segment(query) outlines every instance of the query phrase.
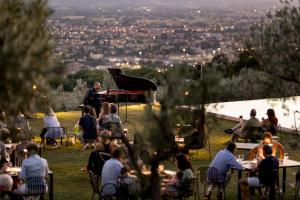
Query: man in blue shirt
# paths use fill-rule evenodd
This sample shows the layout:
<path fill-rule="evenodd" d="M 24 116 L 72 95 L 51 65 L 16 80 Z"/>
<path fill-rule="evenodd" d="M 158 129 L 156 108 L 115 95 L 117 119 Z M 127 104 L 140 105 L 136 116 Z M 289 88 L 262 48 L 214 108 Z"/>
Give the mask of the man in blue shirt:
<path fill-rule="evenodd" d="M 105 162 L 105 163 L 102 170 L 102 186 L 103 188 L 101 196 L 114 195 L 116 192 L 116 188 L 118 184 L 121 174 L 121 169 L 123 168 L 122 161 L 124 156 L 124 152 L 122 148 L 120 147 L 114 150 L 111 156 L 112 158 Z"/>
<path fill-rule="evenodd" d="M 218 152 L 209 166 L 208 173 L 208 178 L 207 176 L 208 181 L 209 181 L 212 175 L 210 173 L 210 169 L 217 169 L 215 170 L 217 174 L 217 184 L 224 184 L 228 182 L 230 178 L 230 173 L 228 172 L 230 168 L 235 168 L 242 171 L 242 167 L 240 163 L 238 163 L 234 155 L 234 154 L 236 150 L 236 144 L 230 142 L 226 148 L 227 149 L 222 150 Z M 208 190 L 206 196 L 205 194 L 206 199 L 210 199 L 210 196 L 212 192 L 212 190 L 215 185 L 215 183 L 213 183 L 209 185 Z"/>

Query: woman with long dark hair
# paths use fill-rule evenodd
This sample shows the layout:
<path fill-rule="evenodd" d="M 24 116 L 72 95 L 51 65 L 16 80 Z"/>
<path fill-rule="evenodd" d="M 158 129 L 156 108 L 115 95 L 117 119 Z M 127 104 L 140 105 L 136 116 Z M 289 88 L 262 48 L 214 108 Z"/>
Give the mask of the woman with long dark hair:
<path fill-rule="evenodd" d="M 263 120 L 262 123 L 262 128 L 264 132 L 269 132 L 273 135 L 277 134 L 276 133 L 277 126 L 278 124 L 278 120 L 276 116 L 275 117 L 275 113 L 274 109 L 268 109 L 266 115 L 267 113 L 268 118 Z"/>
<path fill-rule="evenodd" d="M 177 175 L 173 177 L 167 182 L 166 186 L 167 187 L 162 189 L 162 194 L 164 199 L 169 196 L 175 197 L 179 197 L 184 195 L 188 195 L 192 193 L 192 179 L 194 176 L 192 165 L 185 155 L 180 153 L 176 157 L 176 163 L 178 170 L 176 174 Z"/>

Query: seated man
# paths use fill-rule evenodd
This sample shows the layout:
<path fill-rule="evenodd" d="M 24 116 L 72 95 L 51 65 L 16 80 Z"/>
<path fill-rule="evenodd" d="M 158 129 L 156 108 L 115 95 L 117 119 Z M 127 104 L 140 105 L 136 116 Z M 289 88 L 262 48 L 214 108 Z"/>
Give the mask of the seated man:
<path fill-rule="evenodd" d="M 23 197 L 20 195 L 16 193 L 12 192 L 13 182 L 13 181 L 12 177 L 7 174 L 1 174 L 0 177 L 0 199 L 7 200 L 23 200 Z"/>
<path fill-rule="evenodd" d="M 270 187 L 271 191 L 270 192 L 270 199 L 275 199 L 274 192 L 275 194 L 275 184 L 278 179 L 278 175 L 279 163 L 276 157 L 272 156 L 272 148 L 268 145 L 264 145 L 263 148 L 264 158 L 259 164 L 253 171 L 258 171 L 258 177 L 250 177 L 242 179 L 239 182 L 243 196 L 243 200 L 248 200 L 249 198 L 248 187 L 255 187 L 266 186 Z"/>
<path fill-rule="evenodd" d="M 33 143 L 29 143 L 26 148 L 29 157 L 22 162 L 21 171 L 19 177 L 24 183 L 19 186 L 18 191 L 20 194 L 25 195 L 37 195 L 46 193 L 48 189 L 46 183 L 45 177 L 47 176 L 49 172 L 47 160 L 44 159 L 38 156 L 38 152 L 39 150 L 37 144 Z"/>
<path fill-rule="evenodd" d="M 234 142 L 237 141 L 238 138 L 242 138 L 245 139 L 250 138 L 253 136 L 258 135 L 258 131 L 258 130 L 261 126 L 261 125 L 260 121 L 256 118 L 256 110 L 254 109 L 253 108 L 250 112 L 250 119 L 245 122 L 242 126 L 242 127 L 233 131 L 232 141 Z M 251 132 L 253 128 L 257 128 L 256 132 L 257 132 L 257 133 L 252 132 Z"/>
<path fill-rule="evenodd" d="M 82 135 L 79 135 L 78 137 L 84 145 L 83 149 L 85 150 L 89 145 L 89 142 L 97 139 L 98 132 L 97 123 L 97 119 L 93 116 L 90 114 L 90 110 L 89 106 L 84 106 L 84 116 L 81 117 L 79 121 L 79 129 L 82 130 Z"/>
<path fill-rule="evenodd" d="M 240 163 L 238 163 L 234 155 L 234 154 L 236 150 L 236 144 L 230 142 L 226 148 L 226 149 L 219 151 L 214 158 L 209 166 L 209 168 L 213 168 L 217 169 L 218 173 L 217 178 L 218 183 L 220 183 L 224 184 L 228 182 L 230 178 L 230 174 L 228 172 L 231 167 L 235 168 L 242 171 L 242 167 Z M 209 185 L 208 190 L 206 196 L 205 194 L 206 199 L 210 199 L 210 197 L 214 185 L 212 184 L 213 185 Z M 208 180 L 210 179 L 209 175 L 209 171 L 208 174 Z"/>
<path fill-rule="evenodd" d="M 284 149 L 282 145 L 278 142 L 277 141 L 272 139 L 272 134 L 268 132 L 267 132 L 262 136 L 262 140 L 260 144 L 250 151 L 247 157 L 248 160 L 253 160 L 257 155 L 258 160 L 262 160 L 266 157 L 264 157 L 263 149 L 264 145 L 268 145 L 271 146 L 272 151 L 272 155 L 275 156 L 277 152 L 278 148 L 279 149 L 280 157 L 281 161 L 284 157 Z"/>
<path fill-rule="evenodd" d="M 124 153 L 122 148 L 120 147 L 114 150 L 111 156 L 111 157 L 112 158 L 105 162 L 105 163 L 102 170 L 102 186 L 103 188 L 101 196 L 113 195 L 117 192 L 116 189 L 119 180 L 121 175 L 121 169 L 123 168 L 123 164 L 121 163 L 124 157 Z"/>

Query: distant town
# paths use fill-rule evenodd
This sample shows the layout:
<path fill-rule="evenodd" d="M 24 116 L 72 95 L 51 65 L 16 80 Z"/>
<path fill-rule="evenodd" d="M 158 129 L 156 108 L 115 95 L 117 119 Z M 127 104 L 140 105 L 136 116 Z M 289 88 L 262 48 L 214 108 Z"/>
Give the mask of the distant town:
<path fill-rule="evenodd" d="M 96 9 L 82 10 L 57 10 L 53 16 L 49 19 L 49 25 L 53 39 L 56 45 L 55 49 L 55 53 L 67 67 L 67 73 L 71 74 L 83 69 L 100 69 L 115 66 L 119 67 L 138 68 L 142 65 L 146 65 L 150 67 L 155 67 L 163 65 L 167 67 L 171 67 L 178 63 L 186 63 L 190 65 L 207 63 L 217 54 L 223 53 L 231 60 L 235 58 L 238 53 L 243 50 L 243 41 L 247 38 L 250 33 L 250 27 L 261 20 L 270 10 L 249 8 L 249 9 L 228 10 L 174 9 L 155 9 L 146 7 L 117 9 L 100 7 Z"/>

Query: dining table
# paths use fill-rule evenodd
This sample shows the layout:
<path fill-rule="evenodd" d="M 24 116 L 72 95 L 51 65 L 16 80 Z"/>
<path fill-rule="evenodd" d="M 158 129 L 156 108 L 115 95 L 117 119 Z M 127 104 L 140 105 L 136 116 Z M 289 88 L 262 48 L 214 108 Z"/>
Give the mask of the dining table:
<path fill-rule="evenodd" d="M 6 173 L 12 177 L 14 181 L 18 182 L 20 181 L 19 176 L 19 175 L 21 171 L 21 167 L 7 167 L 6 172 Z M 53 175 L 54 175 L 52 171 L 50 169 L 48 173 L 49 179 L 49 200 L 53 200 L 54 184 L 54 179 Z M 16 184 L 15 186 L 17 186 Z"/>
<path fill-rule="evenodd" d="M 279 168 L 282 169 L 282 184 L 281 186 L 283 195 L 286 191 L 286 186 L 287 168 L 300 167 L 300 162 L 298 161 L 293 160 L 289 159 L 285 158 L 287 159 L 280 160 L 279 163 Z M 253 160 L 254 161 L 247 160 L 243 160 L 245 161 L 238 160 L 238 161 L 243 167 L 243 169 L 242 170 L 238 170 L 238 179 L 239 181 L 242 177 L 242 172 L 247 171 L 251 171 L 252 169 L 257 167 L 257 161 Z M 238 195 L 237 199 L 240 200 L 241 198 L 241 190 L 239 184 L 238 185 Z M 235 169 L 234 167 L 233 169 Z"/>

